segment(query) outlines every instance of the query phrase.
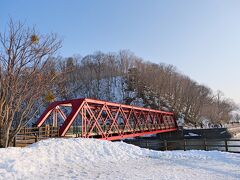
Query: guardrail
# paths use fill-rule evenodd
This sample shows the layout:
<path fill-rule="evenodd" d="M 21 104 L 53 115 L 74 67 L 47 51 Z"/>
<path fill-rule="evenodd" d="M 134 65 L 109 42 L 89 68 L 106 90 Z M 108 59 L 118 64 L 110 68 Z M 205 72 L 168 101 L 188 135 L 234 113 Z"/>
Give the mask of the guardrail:
<path fill-rule="evenodd" d="M 205 151 L 215 150 L 229 152 L 236 153 L 240 153 L 240 139 L 192 139 L 172 140 L 163 140 L 165 141 L 157 140 L 148 140 L 142 139 L 132 140 L 126 139 L 125 142 L 131 144 L 145 148 L 156 150 L 185 150 L 183 151 L 190 150 L 207 150 Z"/>

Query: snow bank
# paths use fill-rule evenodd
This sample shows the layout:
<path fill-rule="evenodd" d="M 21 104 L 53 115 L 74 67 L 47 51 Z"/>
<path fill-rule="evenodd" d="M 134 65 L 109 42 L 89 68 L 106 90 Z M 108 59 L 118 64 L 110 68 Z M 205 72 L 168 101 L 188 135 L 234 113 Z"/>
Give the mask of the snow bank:
<path fill-rule="evenodd" d="M 25 148 L 14 148 L 0 149 L 0 179 L 192 179 L 197 177 L 197 179 L 240 179 L 240 155 L 215 151 L 211 152 L 199 151 L 167 151 L 163 152 L 144 149 L 121 142 L 112 142 L 93 139 L 86 139 L 51 139 L 42 141 Z"/>

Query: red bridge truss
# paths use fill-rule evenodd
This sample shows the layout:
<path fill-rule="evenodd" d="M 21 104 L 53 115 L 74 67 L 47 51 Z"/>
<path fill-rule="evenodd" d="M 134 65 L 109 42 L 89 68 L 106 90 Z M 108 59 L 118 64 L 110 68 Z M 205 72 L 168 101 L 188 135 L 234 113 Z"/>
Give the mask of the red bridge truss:
<path fill-rule="evenodd" d="M 77 99 L 64 101 L 60 101 L 54 102 L 46 109 L 37 122 L 37 126 L 40 127 L 44 124 L 49 124 L 55 127 L 59 127 L 59 136 L 70 136 L 75 134 L 79 137 L 87 138 L 91 138 L 91 137 L 109 140 L 115 140 L 125 138 L 140 136 L 150 134 L 155 134 L 165 132 L 173 131 L 177 130 L 177 125 L 176 121 L 172 112 L 167 112 L 145 108 L 109 102 L 98 100 L 90 99 L 84 98 L 86 99 Z"/>

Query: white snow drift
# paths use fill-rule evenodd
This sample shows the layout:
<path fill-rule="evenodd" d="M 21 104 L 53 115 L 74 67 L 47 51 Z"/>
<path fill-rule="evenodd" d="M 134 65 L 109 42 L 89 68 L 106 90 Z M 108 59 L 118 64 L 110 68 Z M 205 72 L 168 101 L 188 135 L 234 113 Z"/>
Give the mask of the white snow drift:
<path fill-rule="evenodd" d="M 199 151 L 169 151 L 161 152 L 144 149 L 121 142 L 112 142 L 93 139 L 80 139 L 51 139 L 39 142 L 26 148 L 14 148 L 0 149 L 0 179 L 172 179 L 219 179 L 240 179 L 240 155 L 236 154 L 219 152 L 215 151 L 211 152 Z"/>

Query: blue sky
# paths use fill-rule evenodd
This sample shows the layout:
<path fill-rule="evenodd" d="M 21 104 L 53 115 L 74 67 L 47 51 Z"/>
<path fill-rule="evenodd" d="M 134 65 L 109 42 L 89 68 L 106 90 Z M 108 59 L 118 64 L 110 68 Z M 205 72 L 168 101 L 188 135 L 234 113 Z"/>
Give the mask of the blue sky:
<path fill-rule="evenodd" d="M 57 0 L 1 0 L 0 4 L 1 8 L 0 15 L 0 29 L 4 28 L 10 16 L 15 20 L 25 21 L 27 25 L 35 25 L 40 32 L 44 33 L 55 32 L 63 39 L 63 47 L 58 53 L 63 56 L 71 56 L 75 54 L 85 55 L 99 50 L 105 52 L 116 52 L 122 49 L 129 49 L 142 58 L 158 63 L 162 62 L 175 65 L 180 71 L 195 80 L 210 87 L 214 90 L 222 90 L 226 96 L 233 99 L 240 104 L 240 85 L 239 81 L 240 75 L 240 1 L 236 0 L 137 0 Z"/>

